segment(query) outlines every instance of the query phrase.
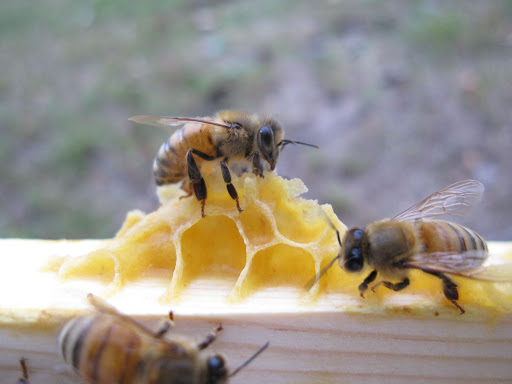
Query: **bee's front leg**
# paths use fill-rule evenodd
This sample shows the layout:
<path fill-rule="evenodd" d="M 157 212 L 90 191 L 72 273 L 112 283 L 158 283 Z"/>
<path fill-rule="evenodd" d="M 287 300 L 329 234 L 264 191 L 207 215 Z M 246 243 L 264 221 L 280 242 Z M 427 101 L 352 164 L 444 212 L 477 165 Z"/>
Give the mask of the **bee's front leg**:
<path fill-rule="evenodd" d="M 157 338 L 162 338 L 168 331 L 174 327 L 174 316 L 172 311 L 170 311 L 169 314 L 169 320 L 163 323 L 159 330 L 155 332 L 154 337 Z"/>
<path fill-rule="evenodd" d="M 373 270 L 365 279 L 359 286 L 358 288 L 360 292 L 360 296 L 364 298 L 364 293 L 367 289 L 369 284 L 374 281 L 377 275 L 377 270 Z"/>
<path fill-rule="evenodd" d="M 257 151 L 252 154 L 253 172 L 256 176 L 264 177 L 263 175 L 263 171 L 261 166 L 261 162 L 259 152 L 258 153 Z"/>
<path fill-rule="evenodd" d="M 221 324 L 215 329 L 215 330 L 208 335 L 206 336 L 205 340 L 204 340 L 198 344 L 198 349 L 201 350 L 205 349 L 206 348 L 212 343 L 216 340 L 217 334 L 219 332 L 223 330 L 223 328 Z"/>

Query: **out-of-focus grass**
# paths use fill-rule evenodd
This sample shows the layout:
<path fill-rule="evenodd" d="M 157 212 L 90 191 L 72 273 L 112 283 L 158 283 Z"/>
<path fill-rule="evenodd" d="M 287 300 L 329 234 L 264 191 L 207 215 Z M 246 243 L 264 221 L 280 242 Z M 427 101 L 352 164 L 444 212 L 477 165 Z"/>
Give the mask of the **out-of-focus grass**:
<path fill-rule="evenodd" d="M 505 19 L 512 17 L 510 2 L 496 3 L 489 12 L 483 12 L 482 3 L 466 3 L 455 1 L 438 6 L 430 2 L 418 2 L 410 18 L 404 25 L 404 33 L 412 44 L 416 44 L 420 51 L 425 51 L 449 57 L 455 54 L 470 54 L 475 51 L 492 49 L 498 47 L 506 49 L 506 36 L 509 32 L 509 26 Z"/>
<path fill-rule="evenodd" d="M 398 184 L 392 178 L 404 177 L 403 163 L 421 180 L 432 180 L 430 161 L 434 161 L 441 182 L 453 177 L 485 175 L 493 183 L 506 160 L 495 156 L 508 148 L 502 137 L 509 127 L 510 88 L 511 64 L 512 6 L 509 1 L 484 2 L 389 1 L 332 0 L 324 3 L 286 0 L 191 2 L 176 0 L 66 2 L 62 0 L 43 0 L 38 2 L 10 1 L 0 3 L 0 210 L 0 236 L 41 237 L 110 237 L 120 225 L 126 211 L 133 208 L 152 209 L 157 205 L 151 173 L 151 160 L 169 131 L 131 125 L 126 119 L 135 114 L 207 115 L 219 109 L 236 108 L 277 115 L 287 127 L 287 137 L 317 143 L 322 149 L 312 156 L 294 150 L 283 154 L 280 167 L 287 176 L 304 178 L 310 188 L 310 197 L 333 202 L 339 214 L 351 221 L 364 222 L 367 212 L 380 215 L 391 198 L 382 198 L 384 207 L 376 190 L 389 191 Z M 488 131 L 487 141 L 502 149 L 490 151 L 478 135 Z M 452 159 L 471 158 L 468 170 Z M 498 208 L 505 197 L 495 192 Z M 464 155 L 467 146 L 477 155 Z M 442 126 L 452 122 L 451 134 Z M 361 206 L 371 199 L 373 207 Z"/>

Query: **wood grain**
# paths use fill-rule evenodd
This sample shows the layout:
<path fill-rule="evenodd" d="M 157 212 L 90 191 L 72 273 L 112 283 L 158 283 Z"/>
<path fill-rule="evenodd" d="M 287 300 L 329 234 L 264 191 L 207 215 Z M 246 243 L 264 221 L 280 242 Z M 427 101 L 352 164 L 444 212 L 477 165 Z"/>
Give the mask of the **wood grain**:
<path fill-rule="evenodd" d="M 216 351 L 225 355 L 231 370 L 269 340 L 271 346 L 249 366 L 230 381 L 234 383 L 497 383 L 512 382 L 512 315 L 470 306 L 467 314 L 461 316 L 449 303 L 411 291 L 396 293 L 385 292 L 377 298 L 360 299 L 357 292 L 350 294 L 335 292 L 322 293 L 316 301 L 306 300 L 303 289 L 296 287 L 270 287 L 259 291 L 241 302 L 233 303 L 227 299 L 233 282 L 216 279 L 201 279 L 190 284 L 179 299 L 168 303 L 162 301 L 161 289 L 169 284 L 167 278 L 153 275 L 128 286 L 107 299 L 113 305 L 156 329 L 171 308 L 175 314 L 176 328 L 172 330 L 199 340 L 221 322 L 224 328 L 217 340 L 205 353 Z M 72 316 L 90 310 L 84 296 L 89 292 L 101 295 L 106 286 L 99 280 L 59 281 L 53 272 L 42 269 L 51 258 L 63 255 L 78 255 L 89 251 L 98 245 L 99 241 L 49 241 L 12 239 L 0 241 L 0 369 L 3 383 L 15 383 L 20 374 L 19 358 L 26 357 L 31 384 L 62 383 L 79 383 L 77 376 L 66 366 L 57 353 L 56 336 L 61 325 Z M 489 243 L 494 254 L 512 251 L 512 243 Z M 510 290 L 510 284 L 493 284 L 491 289 Z"/>

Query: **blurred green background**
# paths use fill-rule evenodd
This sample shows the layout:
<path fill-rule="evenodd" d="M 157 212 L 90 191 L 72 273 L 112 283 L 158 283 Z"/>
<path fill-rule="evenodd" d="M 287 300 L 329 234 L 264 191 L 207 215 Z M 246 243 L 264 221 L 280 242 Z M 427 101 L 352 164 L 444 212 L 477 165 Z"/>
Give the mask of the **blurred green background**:
<path fill-rule="evenodd" d="M 149 212 L 158 205 L 150 165 L 159 146 L 169 135 L 165 129 L 132 126 L 126 118 L 139 114 L 207 116 L 218 110 L 236 108 L 275 115 L 286 128 L 287 137 L 321 145 L 321 150 L 289 146 L 282 154 L 277 172 L 287 177 L 300 177 L 310 189 L 306 197 L 330 203 L 346 225 L 363 225 L 372 220 L 393 216 L 432 192 L 458 179 L 475 178 L 486 184 L 485 202 L 463 221 L 490 239 L 512 240 L 512 1 L 315 1 L 112 1 L 17 0 L 0 3 L 0 237 L 71 238 L 110 238 L 119 227 L 127 211 L 136 207 Z"/>

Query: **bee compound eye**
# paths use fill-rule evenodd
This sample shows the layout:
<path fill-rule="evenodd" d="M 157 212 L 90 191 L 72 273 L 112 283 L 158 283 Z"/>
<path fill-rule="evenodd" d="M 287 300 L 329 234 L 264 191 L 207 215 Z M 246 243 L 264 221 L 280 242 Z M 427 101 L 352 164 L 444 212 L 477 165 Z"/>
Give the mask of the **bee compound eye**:
<path fill-rule="evenodd" d="M 357 229 L 353 231 L 353 235 L 354 239 L 360 242 L 362 240 L 364 233 L 364 231 L 360 229 Z"/>
<path fill-rule="evenodd" d="M 260 147 L 265 148 L 270 148 L 272 144 L 273 140 L 273 133 L 272 129 L 268 126 L 264 126 L 260 128 L 258 135 L 258 140 L 260 144 Z"/>
<path fill-rule="evenodd" d="M 364 259 L 362 249 L 362 242 L 364 235 L 364 231 L 358 228 L 350 229 L 347 239 L 347 246 L 346 251 L 344 257 L 344 270 L 351 272 L 358 272 L 363 268 L 364 264 Z"/>
<path fill-rule="evenodd" d="M 351 272 L 356 272 L 360 271 L 363 267 L 364 262 L 360 248 L 352 248 L 349 253 L 348 257 L 345 258 L 344 267 L 345 270 Z"/>
<path fill-rule="evenodd" d="M 208 368 L 208 375 L 210 379 L 210 382 L 214 383 L 218 380 L 227 376 L 227 370 L 226 372 L 225 362 L 223 357 L 219 355 L 214 355 L 209 357 L 207 362 Z"/>

